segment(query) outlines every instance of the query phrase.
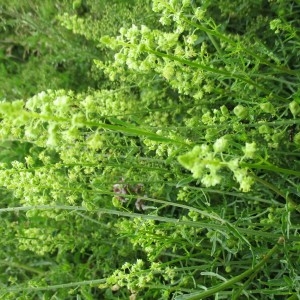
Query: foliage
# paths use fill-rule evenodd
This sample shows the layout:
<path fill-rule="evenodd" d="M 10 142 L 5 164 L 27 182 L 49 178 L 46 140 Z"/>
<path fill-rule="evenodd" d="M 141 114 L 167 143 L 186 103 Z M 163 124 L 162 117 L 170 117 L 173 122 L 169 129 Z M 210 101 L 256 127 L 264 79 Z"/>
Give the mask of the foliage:
<path fill-rule="evenodd" d="M 99 1 L 90 0 L 84 1 L 55 1 L 49 0 L 41 2 L 36 0 L 24 1 L 13 0 L 0 4 L 0 12 L 1 16 L 0 23 L 1 32 L 0 37 L 0 56 L 1 64 L 0 75 L 6 80 L 1 80 L 0 87 L 0 98 L 11 100 L 30 97 L 38 92 L 48 89 L 70 89 L 74 91 L 82 91 L 88 88 L 96 88 L 101 86 L 103 78 L 99 73 L 93 72 L 93 61 L 94 57 L 104 58 L 106 54 L 105 50 L 96 49 L 97 42 L 81 37 L 78 30 L 73 33 L 61 26 L 59 16 L 62 12 L 70 17 L 79 27 L 81 23 L 93 31 L 91 24 L 97 23 L 97 29 L 94 33 L 100 36 L 106 34 L 114 34 L 119 27 L 129 23 L 139 12 L 139 18 L 143 18 L 143 14 L 140 14 L 142 1 Z M 151 10 L 148 2 L 149 9 L 144 12 L 146 13 Z M 86 35 L 90 30 L 85 31 Z M 133 10 L 134 5 L 137 9 Z"/>
<path fill-rule="evenodd" d="M 94 79 L 106 77 L 105 81 L 71 90 L 57 86 L 38 91 L 24 101 L 2 101 L 0 105 L 0 137 L 2 141 L 0 177 L 3 188 L 1 251 L 0 258 L 2 288 L 0 296 L 4 299 L 162 299 L 201 299 L 213 296 L 217 299 L 278 299 L 283 296 L 295 300 L 300 293 L 299 278 L 299 212 L 300 168 L 298 163 L 300 140 L 299 128 L 300 100 L 298 64 L 300 6 L 294 1 L 224 1 L 152 0 L 152 13 L 148 2 L 111 1 L 75 1 L 68 12 L 63 1 L 57 21 L 81 37 L 74 36 L 65 55 L 72 55 L 77 39 L 86 39 L 85 50 L 92 54 L 83 58 L 85 64 L 93 56 L 94 66 L 91 72 Z M 98 14 L 101 4 L 106 8 Z M 136 4 L 136 13 L 130 10 Z"/>

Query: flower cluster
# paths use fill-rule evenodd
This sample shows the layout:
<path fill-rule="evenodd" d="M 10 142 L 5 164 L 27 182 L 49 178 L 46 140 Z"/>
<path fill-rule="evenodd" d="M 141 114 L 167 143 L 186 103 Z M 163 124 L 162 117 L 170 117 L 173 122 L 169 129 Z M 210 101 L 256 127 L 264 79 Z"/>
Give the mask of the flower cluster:
<path fill-rule="evenodd" d="M 175 13 L 171 15 L 163 9 L 165 14 L 163 23 L 169 23 L 168 18 L 171 16 L 177 27 L 176 32 L 166 32 L 159 30 L 152 30 L 144 25 L 140 27 L 133 25 L 130 29 L 120 28 L 120 35 L 115 38 L 106 36 L 101 38 L 101 42 L 105 45 L 114 49 L 121 49 L 115 54 L 114 61 L 106 64 L 100 61 L 96 61 L 97 66 L 102 69 L 108 75 L 110 79 L 114 80 L 118 77 L 122 80 L 127 80 L 129 79 L 119 77 L 124 73 L 124 65 L 130 70 L 137 74 L 158 74 L 168 82 L 172 88 L 176 89 L 181 94 L 192 96 L 196 100 L 202 99 L 205 93 L 210 93 L 214 85 L 208 74 L 204 75 L 208 61 L 207 56 L 207 45 L 202 36 L 194 33 L 187 24 L 185 20 L 181 18 L 181 13 Z M 164 5 L 163 1 L 157 1 L 161 3 L 153 3 L 153 10 L 159 10 Z M 186 29 L 188 31 L 183 33 Z M 179 8 L 177 4 L 175 6 Z"/>
<path fill-rule="evenodd" d="M 215 141 L 212 147 L 207 144 L 203 144 L 199 146 L 195 146 L 190 152 L 179 156 L 178 160 L 183 166 L 192 172 L 194 178 L 201 179 L 201 182 L 204 186 L 209 187 L 217 185 L 222 182 L 222 177 L 227 176 L 221 172 L 225 168 L 230 169 L 234 175 L 234 179 L 240 184 L 240 189 L 244 192 L 250 191 L 251 187 L 254 182 L 253 178 L 249 175 L 248 168 L 241 166 L 242 159 L 251 159 L 255 157 L 256 147 L 256 143 L 246 143 L 246 145 L 243 149 L 244 155 L 239 158 L 237 156 L 233 159 L 225 160 L 225 154 L 228 147 L 228 139 L 225 137 L 221 137 Z"/>
<path fill-rule="evenodd" d="M 131 291 L 131 294 L 135 294 L 139 291 L 145 288 L 150 284 L 152 285 L 157 279 L 158 275 L 163 276 L 164 280 L 172 282 L 176 276 L 176 272 L 174 268 L 169 267 L 163 268 L 161 264 L 156 262 L 151 263 L 150 268 L 145 270 L 145 264 L 143 260 L 137 259 L 136 263 L 133 264 L 128 262 L 124 263 L 120 269 L 115 271 L 108 279 L 107 277 L 106 283 L 100 286 L 102 288 L 108 286 L 115 290 L 124 287 Z"/>

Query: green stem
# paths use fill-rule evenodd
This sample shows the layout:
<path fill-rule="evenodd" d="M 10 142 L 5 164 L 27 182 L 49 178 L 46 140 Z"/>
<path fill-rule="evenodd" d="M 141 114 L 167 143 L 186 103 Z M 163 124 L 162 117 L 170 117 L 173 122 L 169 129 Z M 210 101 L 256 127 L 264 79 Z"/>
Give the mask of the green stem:
<path fill-rule="evenodd" d="M 252 177 L 258 182 L 262 184 L 266 187 L 273 191 L 278 195 L 285 199 L 287 204 L 291 208 L 300 212 L 300 205 L 295 202 L 286 194 L 277 188 L 277 187 L 270 183 L 260 178 L 253 174 L 252 173 Z"/>
<path fill-rule="evenodd" d="M 241 274 L 232 278 L 229 280 L 214 287 L 203 292 L 198 292 L 187 295 L 179 296 L 174 299 L 177 300 L 195 300 L 202 299 L 206 298 L 231 287 L 235 284 L 241 281 L 245 278 L 259 271 L 268 260 L 273 256 L 276 251 L 278 251 L 279 245 L 282 245 L 284 242 L 284 238 L 281 237 L 276 244 L 265 256 L 259 263 L 252 268 L 247 270 Z"/>
<path fill-rule="evenodd" d="M 25 265 L 15 262 L 5 261 L 0 261 L 0 265 L 5 265 L 9 266 L 13 268 L 24 269 L 22 270 L 28 271 L 34 273 L 38 273 L 36 274 L 42 275 L 45 273 L 35 268 Z"/>
<path fill-rule="evenodd" d="M 269 164 L 261 164 L 241 163 L 242 168 L 243 167 L 247 167 L 251 169 L 268 170 L 269 170 L 278 174 L 279 173 L 290 175 L 295 175 L 300 177 L 300 172 L 298 171 L 293 170 L 289 169 L 280 168 L 274 165 L 267 163 Z"/>
<path fill-rule="evenodd" d="M 146 52 L 157 55 L 157 56 L 167 58 L 174 61 L 177 61 L 184 65 L 188 65 L 192 67 L 196 68 L 213 73 L 221 75 L 226 76 L 226 78 L 234 78 L 251 85 L 252 86 L 260 90 L 266 94 L 267 94 L 271 93 L 262 86 L 258 84 L 254 81 L 240 74 L 226 71 L 215 68 L 209 67 L 205 65 L 192 61 L 184 59 L 180 57 L 173 55 L 150 49 L 146 49 L 145 52 Z"/>
<path fill-rule="evenodd" d="M 52 285 L 40 287 L 24 287 L 19 286 L 15 287 L 10 287 L 6 289 L 5 288 L 5 292 L 11 292 L 30 291 L 44 291 L 60 289 L 65 288 L 70 288 L 87 285 L 96 285 L 107 282 L 106 281 L 106 279 L 100 279 L 96 280 L 88 280 L 77 282 L 65 283 L 67 284 Z"/>
<path fill-rule="evenodd" d="M 154 215 L 141 214 L 129 212 L 103 208 L 99 208 L 91 210 L 81 206 L 55 205 L 39 205 L 37 206 L 27 206 L 15 207 L 1 208 L 0 213 L 8 212 L 27 211 L 36 209 L 37 210 L 61 210 L 82 211 L 98 213 L 116 215 L 120 217 L 138 218 L 148 220 L 154 220 L 162 222 L 170 223 L 174 223 L 178 226 L 189 226 L 197 228 L 209 228 L 214 230 L 227 231 L 235 235 L 236 235 L 236 230 L 240 235 L 244 234 L 250 236 L 262 237 L 272 239 L 278 239 L 281 235 L 263 231 L 261 230 L 255 230 L 243 228 L 240 228 L 236 226 L 233 228 L 229 226 L 227 221 L 226 226 L 223 224 L 215 224 L 211 222 L 189 221 L 183 221 L 178 219 L 158 216 Z M 299 238 L 296 236 L 292 236 L 288 239 L 291 241 L 299 241 Z"/>
<path fill-rule="evenodd" d="M 250 48 L 244 47 L 240 42 L 239 44 L 232 39 L 228 37 L 216 30 L 216 28 L 212 29 L 210 29 L 203 25 L 196 23 L 192 21 L 188 18 L 184 16 L 182 16 L 183 20 L 190 25 L 204 32 L 209 35 L 214 36 L 226 42 L 231 45 L 237 49 L 240 49 L 249 55 L 253 57 L 262 63 L 272 68 L 291 75 L 298 75 L 298 73 L 292 70 L 291 70 L 284 66 L 278 66 L 271 63 L 266 60 L 265 59 L 249 49 Z"/>
<path fill-rule="evenodd" d="M 258 271 L 254 273 L 247 279 L 247 280 L 244 284 L 240 286 L 238 290 L 232 295 L 232 300 L 238 300 L 244 289 L 245 290 L 246 288 L 252 281 L 256 275 Z"/>
<path fill-rule="evenodd" d="M 131 124 L 126 124 L 129 126 L 123 126 L 110 124 L 106 124 L 98 122 L 86 121 L 82 121 L 82 124 L 87 127 L 96 127 L 109 130 L 112 131 L 119 132 L 130 135 L 139 136 L 143 136 L 151 140 L 162 142 L 180 144 L 185 145 L 185 143 L 181 141 L 175 140 L 161 136 L 153 132 L 152 132 L 132 126 Z M 41 119 L 47 121 L 52 121 L 56 122 L 65 123 L 65 122 L 70 123 L 71 121 L 70 119 L 66 118 L 59 117 L 51 115 L 44 115 L 37 113 L 31 112 L 27 112 L 25 113 L 29 114 L 35 118 Z"/>

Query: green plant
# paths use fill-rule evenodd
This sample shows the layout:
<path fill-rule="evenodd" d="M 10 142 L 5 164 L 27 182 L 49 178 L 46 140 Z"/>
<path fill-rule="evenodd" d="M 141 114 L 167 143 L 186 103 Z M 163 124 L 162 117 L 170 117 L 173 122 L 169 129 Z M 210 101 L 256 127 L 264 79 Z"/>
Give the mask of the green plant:
<path fill-rule="evenodd" d="M 152 0 L 152 8 L 160 22 L 138 25 L 125 23 L 117 37 L 103 36 L 95 28 L 99 22 L 89 17 L 72 17 L 63 13 L 59 20 L 66 26 L 96 43 L 102 42 L 99 48 L 111 47 L 106 53 L 108 60 L 95 59 L 95 71 L 106 75 L 109 80 L 101 84 L 101 89 L 89 89 L 81 93 L 65 90 L 45 90 L 24 101 L 2 102 L 0 106 L 1 129 L 0 138 L 8 144 L 24 145 L 18 156 L 13 155 L 1 164 L 0 179 L 5 190 L 6 206 L 0 209 L 6 239 L 13 254 L 11 260 L 2 254 L 3 298 L 12 299 L 32 296 L 48 298 L 119 299 L 201 299 L 214 296 L 219 299 L 274 299 L 278 297 L 296 298 L 299 293 L 299 162 L 299 97 L 297 64 L 293 64 L 299 44 L 298 21 L 300 6 L 293 1 L 252 2 L 238 1 L 233 9 L 231 1 Z M 73 7 L 84 14 L 84 2 L 74 2 Z M 16 261 L 18 252 L 22 254 L 22 261 Z"/>

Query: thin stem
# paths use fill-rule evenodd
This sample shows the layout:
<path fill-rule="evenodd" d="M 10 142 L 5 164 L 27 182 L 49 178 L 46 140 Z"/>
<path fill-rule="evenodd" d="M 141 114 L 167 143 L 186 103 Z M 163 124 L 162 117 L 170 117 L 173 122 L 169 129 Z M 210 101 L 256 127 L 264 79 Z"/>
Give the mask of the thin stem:
<path fill-rule="evenodd" d="M 251 85 L 255 87 L 260 90 L 266 94 L 267 94 L 271 93 L 262 86 L 258 84 L 254 81 L 238 73 L 230 72 L 210 67 L 207 66 L 193 61 L 187 60 L 177 56 L 150 49 L 146 49 L 145 52 L 151 53 L 161 57 L 164 57 L 174 61 L 177 61 L 183 64 L 188 65 L 195 68 L 202 69 L 202 70 L 221 75 L 226 76 L 226 78 L 234 78 Z M 277 97 L 281 99 L 281 97 L 277 96 Z"/>
<path fill-rule="evenodd" d="M 85 207 L 79 206 L 55 205 L 57 206 L 49 205 L 39 205 L 37 206 L 28 206 L 14 207 L 4 208 L 0 209 L 0 214 L 4 212 L 12 212 L 34 210 L 66 210 L 83 211 L 87 211 L 97 213 L 116 215 L 120 217 L 138 218 L 148 220 L 154 220 L 169 223 L 173 223 L 179 226 L 189 226 L 197 228 L 209 228 L 214 230 L 227 231 L 236 235 L 236 231 L 238 231 L 240 235 L 245 234 L 245 235 L 261 237 L 272 239 L 278 239 L 281 235 L 263 231 L 259 230 L 253 230 L 239 227 L 235 226 L 233 231 L 232 227 L 212 223 L 212 222 L 187 221 L 183 221 L 178 219 L 165 217 L 154 215 L 149 215 L 109 209 L 103 208 L 98 208 L 94 210 L 89 210 Z M 299 241 L 299 238 L 295 236 L 292 236 L 288 239 L 291 241 Z"/>
<path fill-rule="evenodd" d="M 253 57 L 259 61 L 263 64 L 267 65 L 272 68 L 276 69 L 282 72 L 292 75 L 298 75 L 298 73 L 292 70 L 291 70 L 284 66 L 278 66 L 271 63 L 264 59 L 260 56 L 248 48 L 244 47 L 241 43 L 237 44 L 234 40 L 228 37 L 216 30 L 216 28 L 212 29 L 210 29 L 203 25 L 196 23 L 192 21 L 188 18 L 184 16 L 182 16 L 185 22 L 194 27 L 199 29 L 199 30 L 203 31 L 212 36 L 215 36 L 221 40 L 225 41 L 226 42 L 234 47 L 238 49 L 240 49 L 249 55 Z"/>
<path fill-rule="evenodd" d="M 4 290 L 7 292 L 11 292 L 30 291 L 44 291 L 60 289 L 65 288 L 70 288 L 87 285 L 96 285 L 107 282 L 106 281 L 106 279 L 100 279 L 96 280 L 88 280 L 77 282 L 65 283 L 67 284 L 52 285 L 41 287 L 18 287 L 20 286 L 14 287 L 10 287 Z"/>
<path fill-rule="evenodd" d="M 5 265 L 9 266 L 13 268 L 22 269 L 26 271 L 33 272 L 31 273 L 36 273 L 43 276 L 44 272 L 35 268 L 22 264 L 21 264 L 17 262 L 4 261 L 0 261 L 0 265 Z"/>
<path fill-rule="evenodd" d="M 281 168 L 271 164 L 265 165 L 267 164 L 261 164 L 241 163 L 242 168 L 243 167 L 247 167 L 251 169 L 268 170 L 276 173 L 290 175 L 295 175 L 299 177 L 300 177 L 300 172 L 294 170 Z"/>
<path fill-rule="evenodd" d="M 281 237 L 276 244 L 265 256 L 258 264 L 239 275 L 234 277 L 229 280 L 214 287 L 203 292 L 198 292 L 188 295 L 179 296 L 174 299 L 179 300 L 195 300 L 202 299 L 206 298 L 231 287 L 235 284 L 241 281 L 245 278 L 259 271 L 263 266 L 274 254 L 274 253 L 278 251 L 279 246 L 283 244 L 284 243 L 284 239 L 285 238 Z"/>
<path fill-rule="evenodd" d="M 87 127 L 96 127 L 126 134 L 136 136 L 142 136 L 146 137 L 151 140 L 162 142 L 180 144 L 186 145 L 183 141 L 174 140 L 169 138 L 164 137 L 153 132 L 148 131 L 137 127 L 133 127 L 132 125 L 128 123 L 128 126 L 124 126 L 109 124 L 102 123 L 98 122 L 86 121 L 82 121 L 82 124 L 86 126 Z M 51 115 L 43 115 L 38 113 L 23 111 L 31 117 L 32 115 L 32 117 L 48 121 L 52 121 L 56 122 L 65 123 L 65 122 L 70 123 L 71 121 L 70 119 L 66 118 L 59 117 Z"/>
<path fill-rule="evenodd" d="M 252 177 L 258 182 L 262 184 L 266 187 L 273 191 L 274 192 L 278 195 L 285 199 L 287 204 L 293 209 L 298 210 L 296 211 L 300 212 L 300 205 L 295 202 L 285 193 L 284 193 L 281 191 L 274 185 L 260 178 L 253 174 L 252 173 Z"/>

